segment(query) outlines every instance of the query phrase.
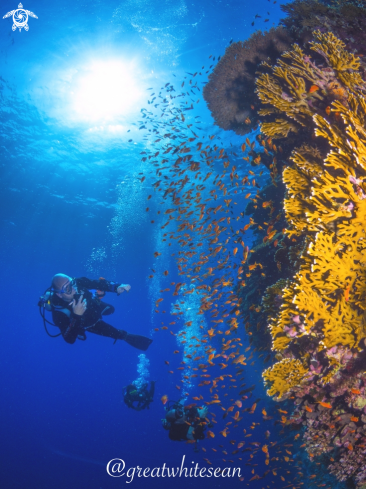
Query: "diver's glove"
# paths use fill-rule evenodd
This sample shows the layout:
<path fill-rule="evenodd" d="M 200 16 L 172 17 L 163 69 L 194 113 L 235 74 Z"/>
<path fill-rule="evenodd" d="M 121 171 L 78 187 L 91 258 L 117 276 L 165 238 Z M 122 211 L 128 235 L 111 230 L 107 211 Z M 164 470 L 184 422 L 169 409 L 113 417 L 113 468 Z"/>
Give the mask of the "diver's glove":
<path fill-rule="evenodd" d="M 208 413 L 208 407 L 206 406 L 202 408 L 198 408 L 197 410 L 200 418 L 202 419 L 206 418 L 206 417 Z"/>
<path fill-rule="evenodd" d="M 109 283 L 110 291 L 116 293 L 119 295 L 125 291 L 129 292 L 129 291 L 131 288 L 132 287 L 128 284 L 122 284 L 115 282 L 111 282 Z"/>
<path fill-rule="evenodd" d="M 121 284 L 117 286 L 116 291 L 117 295 L 119 295 L 125 291 L 128 292 L 131 288 L 132 287 L 128 284 Z"/>

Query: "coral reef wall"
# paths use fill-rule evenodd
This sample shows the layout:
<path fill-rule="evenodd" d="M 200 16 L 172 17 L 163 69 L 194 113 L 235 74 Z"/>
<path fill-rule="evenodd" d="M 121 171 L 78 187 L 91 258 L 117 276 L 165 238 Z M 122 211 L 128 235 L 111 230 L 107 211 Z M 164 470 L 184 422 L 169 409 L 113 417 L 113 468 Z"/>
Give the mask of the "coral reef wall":
<path fill-rule="evenodd" d="M 331 4 L 298 0 L 282 8 L 288 15 L 281 27 L 271 31 L 263 39 L 275 38 L 281 31 L 281 39 L 285 39 L 283 53 L 251 57 L 257 60 L 255 89 L 258 99 L 254 99 L 253 81 L 245 72 L 247 47 L 262 35 L 235 47 L 241 54 L 236 61 L 229 49 L 220 62 L 205 90 L 205 97 L 219 126 L 243 134 L 260 123 L 260 139 L 265 150 L 258 161 L 271 170 L 271 182 L 258 194 L 263 203 L 253 202 L 246 209 L 256 227 L 255 263 L 248 261 L 249 277 L 241 291 L 245 326 L 254 342 L 263 343 L 263 329 L 269 332 L 276 362 L 262 373 L 270 395 L 277 401 L 293 401 L 293 412 L 286 424 L 303 426 L 305 446 L 310 460 L 322 456 L 322 461 L 340 481 L 348 481 L 360 488 L 366 485 L 366 239 L 366 78 L 362 59 L 366 21 L 366 9 L 362 2 L 335 2 Z M 259 256 L 271 271 L 263 280 L 255 270 Z M 250 104 L 257 114 L 245 114 L 250 120 L 246 128 L 238 116 Z M 245 91 L 233 81 L 246 78 Z M 262 297 L 261 305 L 254 301 L 259 292 Z M 227 106 L 228 96 L 237 102 Z M 220 106 L 226 106 L 226 113 L 220 111 Z M 252 326 L 257 320 L 257 331 Z"/>

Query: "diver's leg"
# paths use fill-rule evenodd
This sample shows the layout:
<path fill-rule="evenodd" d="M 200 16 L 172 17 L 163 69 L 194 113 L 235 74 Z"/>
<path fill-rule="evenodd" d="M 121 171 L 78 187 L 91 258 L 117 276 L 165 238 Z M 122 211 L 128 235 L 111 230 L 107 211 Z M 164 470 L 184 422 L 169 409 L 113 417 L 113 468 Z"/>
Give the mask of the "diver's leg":
<path fill-rule="evenodd" d="M 115 308 L 111 305 L 104 302 L 100 301 L 100 314 L 103 315 L 110 315 L 114 313 L 115 312 Z"/>
<path fill-rule="evenodd" d="M 110 325 L 102 320 L 99 320 L 95 325 L 89 328 L 87 328 L 87 331 L 103 336 L 112 338 L 116 340 L 125 340 L 127 336 L 127 332 L 123 330 L 120 330 Z"/>
<path fill-rule="evenodd" d="M 124 340 L 130 345 L 136 348 L 141 350 L 146 351 L 152 342 L 153 340 L 144 336 L 131 334 L 123 330 L 120 330 L 110 325 L 102 320 L 99 320 L 95 325 L 85 329 L 88 331 L 99 335 L 108 337 L 112 338 L 116 340 Z"/>

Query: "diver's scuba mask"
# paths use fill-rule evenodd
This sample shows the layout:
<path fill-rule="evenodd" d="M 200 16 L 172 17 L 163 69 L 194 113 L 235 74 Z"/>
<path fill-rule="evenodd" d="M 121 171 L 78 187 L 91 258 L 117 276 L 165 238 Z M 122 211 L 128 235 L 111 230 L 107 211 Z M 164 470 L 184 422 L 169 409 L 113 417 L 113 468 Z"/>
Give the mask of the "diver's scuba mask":
<path fill-rule="evenodd" d="M 72 279 L 72 280 L 68 282 L 66 286 L 65 286 L 61 289 L 57 291 L 58 293 L 70 295 L 72 292 L 73 288 L 75 288 L 76 290 L 75 284 L 76 286 L 76 282 L 75 279 Z"/>

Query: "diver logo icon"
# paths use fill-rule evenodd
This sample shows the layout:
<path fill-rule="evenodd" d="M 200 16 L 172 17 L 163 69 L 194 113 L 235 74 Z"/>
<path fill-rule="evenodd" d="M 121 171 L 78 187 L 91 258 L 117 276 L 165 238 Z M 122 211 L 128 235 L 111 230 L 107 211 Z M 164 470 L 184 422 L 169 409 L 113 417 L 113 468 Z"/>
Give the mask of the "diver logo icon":
<path fill-rule="evenodd" d="M 28 16 L 38 19 L 38 18 L 33 12 L 26 10 L 23 9 L 23 5 L 19 2 L 18 9 L 8 12 L 5 16 L 4 14 L 3 19 L 7 18 L 11 16 L 13 17 L 13 21 L 12 30 L 15 31 L 18 27 L 20 32 L 23 27 L 27 32 L 29 30 L 28 21 Z"/>

